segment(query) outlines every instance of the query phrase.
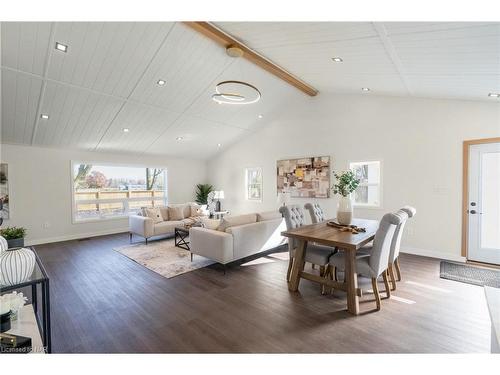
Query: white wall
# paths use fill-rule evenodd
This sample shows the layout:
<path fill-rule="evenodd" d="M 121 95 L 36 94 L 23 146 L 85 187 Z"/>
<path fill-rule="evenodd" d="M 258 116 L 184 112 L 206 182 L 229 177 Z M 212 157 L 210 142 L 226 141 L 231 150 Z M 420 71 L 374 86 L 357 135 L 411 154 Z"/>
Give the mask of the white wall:
<path fill-rule="evenodd" d="M 406 204 L 417 207 L 417 214 L 407 227 L 404 245 L 407 251 L 453 259 L 460 259 L 462 181 L 462 140 L 500 136 L 500 107 L 498 102 L 477 102 L 366 96 L 345 96 L 321 94 L 317 98 L 303 99 L 297 103 L 290 103 L 287 113 L 269 123 L 260 131 L 234 145 L 208 162 L 210 183 L 225 191 L 224 207 L 235 214 L 253 211 L 276 209 L 276 160 L 297 157 L 331 155 L 334 170 L 347 169 L 349 161 L 382 160 L 383 198 L 383 209 L 355 209 L 355 217 L 380 218 L 384 212 L 395 210 Z M 245 167 L 263 167 L 264 198 L 262 203 L 245 201 L 244 174 Z M 318 199 L 330 217 L 334 217 L 336 210 L 336 198 Z M 293 199 L 291 203 L 304 204 L 305 200 Z"/>
<path fill-rule="evenodd" d="M 195 184 L 206 182 L 206 165 L 205 161 L 157 157 L 140 157 L 131 155 L 111 154 L 8 145 L 1 144 L 1 161 L 8 163 L 9 173 L 10 207 L 10 219 L 1 226 L 25 226 L 28 230 L 27 243 L 32 244 L 58 241 L 66 239 L 87 237 L 95 235 L 128 231 L 128 219 L 105 220 L 88 223 L 72 224 L 71 191 L 71 160 L 80 161 L 108 162 L 119 164 L 159 166 L 165 166 L 168 171 L 169 203 L 179 203 L 194 200 Z M 44 223 L 49 223 L 49 227 L 44 229 Z"/>

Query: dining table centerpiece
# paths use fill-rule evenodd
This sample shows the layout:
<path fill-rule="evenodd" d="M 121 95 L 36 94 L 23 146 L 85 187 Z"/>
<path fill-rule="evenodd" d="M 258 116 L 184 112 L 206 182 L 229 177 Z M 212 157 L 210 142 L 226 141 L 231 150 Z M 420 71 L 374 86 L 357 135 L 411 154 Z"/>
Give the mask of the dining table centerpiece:
<path fill-rule="evenodd" d="M 351 224 L 353 216 L 353 203 L 351 195 L 356 190 L 361 180 L 357 178 L 352 170 L 346 170 L 348 171 L 333 172 L 333 175 L 336 180 L 336 182 L 332 188 L 333 193 L 341 196 L 338 202 L 337 211 L 337 220 L 339 224 L 347 225 Z"/>

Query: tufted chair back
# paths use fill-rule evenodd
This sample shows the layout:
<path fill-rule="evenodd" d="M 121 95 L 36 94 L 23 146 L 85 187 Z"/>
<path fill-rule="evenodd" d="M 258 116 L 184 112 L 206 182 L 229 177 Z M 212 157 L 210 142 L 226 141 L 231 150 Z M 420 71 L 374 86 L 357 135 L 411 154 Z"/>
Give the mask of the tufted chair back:
<path fill-rule="evenodd" d="M 406 222 L 408 218 L 408 213 L 401 209 L 396 212 L 397 215 L 400 215 L 402 220 L 395 230 L 393 238 L 391 244 L 391 248 L 389 258 L 389 263 L 392 264 L 399 255 L 400 248 L 402 236 Z"/>
<path fill-rule="evenodd" d="M 396 228 L 404 219 L 404 215 L 399 212 L 395 213 L 389 213 L 384 215 L 381 221 L 378 229 L 375 235 L 373 246 L 369 262 L 370 267 L 374 273 L 374 277 L 378 276 L 387 268 L 391 249 L 391 245 Z"/>
<path fill-rule="evenodd" d="M 316 203 L 306 203 L 304 207 L 307 211 L 308 210 L 311 217 L 311 220 L 313 224 L 321 223 L 322 222 L 326 219 L 323 211 L 320 205 Z"/>
<path fill-rule="evenodd" d="M 304 212 L 300 206 L 296 205 L 289 205 L 280 207 L 279 211 L 284 217 L 287 229 L 288 230 L 300 227 L 305 224 L 305 219 Z M 289 239 L 289 248 L 291 252 L 297 245 L 295 239 Z"/>

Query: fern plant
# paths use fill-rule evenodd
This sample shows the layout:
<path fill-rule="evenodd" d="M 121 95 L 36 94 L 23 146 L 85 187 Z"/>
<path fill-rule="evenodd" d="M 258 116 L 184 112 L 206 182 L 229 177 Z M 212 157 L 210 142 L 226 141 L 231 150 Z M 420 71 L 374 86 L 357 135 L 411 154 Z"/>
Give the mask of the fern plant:
<path fill-rule="evenodd" d="M 207 204 L 207 198 L 209 193 L 214 190 L 213 186 L 209 184 L 197 184 L 196 187 L 196 199 L 195 199 L 198 204 L 203 204 L 201 205 Z"/>

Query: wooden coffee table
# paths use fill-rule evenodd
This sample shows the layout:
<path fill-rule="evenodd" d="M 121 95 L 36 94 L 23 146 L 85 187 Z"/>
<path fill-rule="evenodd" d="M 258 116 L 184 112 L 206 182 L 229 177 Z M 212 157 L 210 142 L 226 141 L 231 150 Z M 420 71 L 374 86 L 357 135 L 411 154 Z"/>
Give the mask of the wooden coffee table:
<path fill-rule="evenodd" d="M 175 227 L 174 232 L 174 238 L 175 246 L 184 249 L 188 251 L 190 251 L 189 243 L 189 230 L 188 228 L 180 227 Z M 193 259 L 193 255 L 191 252 L 191 262 Z"/>

